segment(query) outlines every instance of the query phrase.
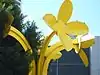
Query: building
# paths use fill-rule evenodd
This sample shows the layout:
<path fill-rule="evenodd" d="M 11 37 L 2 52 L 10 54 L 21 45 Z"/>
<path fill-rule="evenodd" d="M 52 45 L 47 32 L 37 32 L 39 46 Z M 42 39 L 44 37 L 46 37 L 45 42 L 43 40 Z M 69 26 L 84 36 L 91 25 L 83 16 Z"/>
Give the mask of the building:
<path fill-rule="evenodd" d="M 52 62 L 49 67 L 49 70 L 48 75 L 100 75 L 100 57 L 99 59 L 100 55 L 100 49 L 99 51 L 100 47 L 99 45 L 100 43 L 100 37 L 98 36 L 96 36 L 95 39 L 95 43 L 92 48 L 85 49 L 83 50 L 87 53 L 89 60 L 89 66 L 86 68 L 78 55 L 73 51 L 70 52 L 62 51 L 63 56 L 62 54 L 62 56 L 59 60 L 55 61 L 52 61 Z"/>
<path fill-rule="evenodd" d="M 100 36 L 96 36 L 95 39 L 95 43 L 91 49 L 91 60 L 90 58 L 91 62 L 91 75 L 100 75 Z"/>

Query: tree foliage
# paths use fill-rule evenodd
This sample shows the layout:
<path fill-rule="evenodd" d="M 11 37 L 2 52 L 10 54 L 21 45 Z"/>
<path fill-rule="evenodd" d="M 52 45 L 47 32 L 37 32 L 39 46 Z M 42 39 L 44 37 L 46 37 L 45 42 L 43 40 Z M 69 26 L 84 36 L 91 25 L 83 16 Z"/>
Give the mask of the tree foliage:
<path fill-rule="evenodd" d="M 10 13 L 14 16 L 14 20 L 12 24 L 12 26 L 16 27 L 19 31 L 22 31 L 22 24 L 23 24 L 23 21 L 26 16 L 26 15 L 23 15 L 23 13 L 21 12 L 21 0 L 0 0 L 0 7 L 1 7 L 1 10 L 7 11 Z M 2 45 L 5 46 L 6 43 L 6 46 L 12 46 L 15 45 L 16 42 L 16 40 L 9 36 L 7 38 L 3 40 Z M 10 41 L 11 39 L 12 41 Z M 5 41 L 7 42 L 5 43 Z M 9 42 L 11 42 L 10 44 Z M 8 43 L 7 43 L 8 42 Z"/>
<path fill-rule="evenodd" d="M 27 21 L 24 26 L 23 28 L 24 30 L 24 34 L 30 44 L 30 45 L 32 48 L 34 54 L 33 54 L 35 58 L 36 61 L 38 57 L 37 58 L 38 54 L 38 50 L 40 47 L 42 42 L 41 38 L 43 35 L 42 36 L 40 31 L 38 31 L 38 27 L 36 26 L 36 22 L 32 21 L 33 22 Z"/>
<path fill-rule="evenodd" d="M 23 15 L 23 13 L 21 11 L 21 0 L 0 0 L 0 4 L 2 9 L 8 11 L 14 16 L 14 20 L 12 25 L 14 26 L 21 31 L 22 29 L 21 24 L 23 24 L 23 21 L 26 16 L 27 15 Z"/>
<path fill-rule="evenodd" d="M 22 47 L 16 40 L 9 36 L 4 39 L 0 42 L 0 75 L 28 75 L 29 69 L 29 64 L 34 56 L 35 60 L 38 58 L 37 51 L 41 43 L 41 39 L 40 41 L 41 36 L 41 32 L 38 32 L 37 29 L 38 29 L 35 22 L 34 21 L 32 22 L 28 21 L 25 23 L 23 23 L 23 21 L 26 16 L 26 14 L 24 17 L 23 13 L 22 13 L 20 8 L 21 4 L 21 0 L 0 0 L 0 6 L 1 10 L 7 11 L 11 13 L 14 17 L 14 21 L 13 21 L 12 25 L 22 32 L 23 29 L 24 31 L 23 33 L 29 42 L 29 43 L 31 46 L 33 50 L 34 55 L 33 53 L 33 55 L 29 55 L 29 52 L 25 52 Z"/>

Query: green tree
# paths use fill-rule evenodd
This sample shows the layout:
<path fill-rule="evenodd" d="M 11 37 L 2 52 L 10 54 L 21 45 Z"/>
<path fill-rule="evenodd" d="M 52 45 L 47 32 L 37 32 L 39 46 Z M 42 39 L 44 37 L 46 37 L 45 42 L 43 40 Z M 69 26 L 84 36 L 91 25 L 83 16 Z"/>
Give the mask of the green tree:
<path fill-rule="evenodd" d="M 30 44 L 30 45 L 32 48 L 34 54 L 33 54 L 36 61 L 38 58 L 38 50 L 40 47 L 42 42 L 41 37 L 43 36 L 39 30 L 38 32 L 38 27 L 36 26 L 36 22 L 32 21 L 33 22 L 27 21 L 24 26 L 23 28 L 24 32 L 24 34 Z"/>
<path fill-rule="evenodd" d="M 0 4 L 2 9 L 8 11 L 14 16 L 14 20 L 12 25 L 18 29 L 18 30 L 22 31 L 22 27 L 21 26 L 23 23 L 23 21 L 26 16 L 27 15 L 23 15 L 23 12 L 22 14 L 20 7 L 21 9 L 21 0 L 0 0 Z"/>
<path fill-rule="evenodd" d="M 20 8 L 21 2 L 21 0 L 0 0 L 0 3 L 1 11 L 7 11 L 11 13 L 14 17 L 14 21 L 13 21 L 12 25 L 22 32 L 23 29 L 25 31 L 23 32 L 26 37 L 28 40 L 33 50 L 33 53 L 35 54 L 31 55 L 27 54 L 30 52 L 24 52 L 23 48 L 21 46 L 16 40 L 9 36 L 2 40 L 2 42 L 0 42 L 0 75 L 28 75 L 29 70 L 28 67 L 29 69 L 29 64 L 33 57 L 35 58 L 35 60 L 38 58 L 37 51 L 41 43 L 41 39 L 40 41 L 41 36 L 40 32 L 37 32 L 37 28 L 35 24 L 35 22 L 31 22 L 27 21 L 24 25 L 23 21 L 26 16 L 23 15 Z M 0 28 L 2 29 L 1 26 Z"/>
<path fill-rule="evenodd" d="M 7 11 L 13 15 L 14 16 L 14 20 L 12 24 L 12 26 L 16 27 L 16 28 L 22 32 L 22 27 L 23 29 L 22 25 L 23 27 L 22 23 L 23 25 L 23 21 L 26 16 L 27 15 L 23 15 L 23 13 L 21 11 L 21 0 L 0 0 L 0 5 L 1 9 Z M 16 40 L 9 36 L 7 38 L 3 40 L 2 45 L 5 45 L 6 44 L 6 46 L 11 46 L 15 45 L 16 41 Z M 13 41 L 10 41 L 11 40 Z M 6 40 L 6 43 L 5 42 Z M 7 44 L 7 42 L 8 42 L 8 43 Z M 12 43 L 9 43 L 10 42 Z"/>

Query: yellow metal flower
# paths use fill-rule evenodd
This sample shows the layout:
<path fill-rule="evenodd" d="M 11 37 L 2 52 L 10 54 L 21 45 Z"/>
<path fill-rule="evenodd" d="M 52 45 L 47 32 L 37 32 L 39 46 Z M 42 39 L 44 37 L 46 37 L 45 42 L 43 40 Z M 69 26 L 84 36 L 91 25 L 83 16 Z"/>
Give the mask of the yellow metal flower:
<path fill-rule="evenodd" d="M 61 6 L 58 14 L 58 15 L 56 20 L 56 17 L 51 14 L 46 14 L 43 19 L 44 19 L 45 22 L 55 31 L 56 31 L 57 34 L 64 46 L 67 51 L 73 50 L 72 49 L 73 45 L 73 41 L 72 37 L 74 36 L 75 38 L 80 35 L 84 35 L 88 33 L 88 28 L 86 24 L 82 22 L 77 21 L 69 22 L 68 21 L 70 18 L 72 14 L 72 8 L 73 10 L 72 3 L 70 0 L 65 0 Z"/>
<path fill-rule="evenodd" d="M 88 58 L 85 52 L 82 48 L 89 48 L 94 43 L 94 37 L 88 34 L 88 35 L 81 36 L 81 38 L 80 41 L 78 41 L 78 39 L 73 40 L 73 47 L 72 47 L 75 50 L 76 53 L 78 53 L 79 56 L 80 56 L 80 58 L 82 61 L 84 63 L 85 67 L 87 67 L 89 63 Z M 47 48 L 47 50 L 45 51 L 45 56 L 46 57 L 44 62 L 43 71 L 42 71 L 42 75 L 47 75 L 47 69 L 48 69 L 48 67 L 51 60 L 53 59 L 54 61 L 55 59 L 59 59 L 63 55 L 59 52 L 64 50 L 64 47 L 63 44 L 61 42 L 58 42 L 50 47 Z M 80 51 L 79 51 L 79 42 L 81 43 L 81 46 L 80 46 Z M 80 38 L 80 35 L 79 38 Z M 78 51 L 79 51 L 79 52 Z"/>
<path fill-rule="evenodd" d="M 75 50 L 76 54 L 77 52 L 78 54 L 86 67 L 87 67 L 89 63 L 88 58 L 86 54 L 83 49 L 83 48 L 87 48 L 91 47 L 94 43 L 94 36 L 93 36 L 89 34 L 82 36 L 78 36 L 80 37 L 73 40 L 73 47 L 71 47 Z"/>
<path fill-rule="evenodd" d="M 86 67 L 87 67 L 89 63 L 88 58 L 84 50 L 82 49 L 85 48 L 89 48 L 91 45 L 92 47 L 92 45 L 94 42 L 94 36 L 92 36 L 90 34 L 82 36 L 80 41 L 81 45 L 80 48 L 80 52 L 79 49 L 79 44 L 78 39 L 73 40 L 73 47 L 71 47 L 75 50 L 76 54 L 77 52 L 78 54 Z M 57 42 L 57 43 L 53 45 L 46 50 L 45 55 L 49 61 L 48 62 L 52 59 L 55 58 L 56 58 L 56 54 L 54 57 L 54 53 L 55 54 L 65 49 L 62 43 L 61 42 Z M 44 69 L 46 69 L 46 65 L 45 64 Z M 43 73 L 45 73 L 44 70 Z M 50 59 L 50 58 L 51 58 L 51 59 Z"/>
<path fill-rule="evenodd" d="M 90 35 L 91 34 L 87 34 L 83 36 L 81 36 L 75 37 L 77 38 L 73 40 L 73 48 L 74 48 L 76 53 L 77 53 L 81 50 L 80 49 L 84 48 L 88 48 L 94 44 L 94 36 Z"/>

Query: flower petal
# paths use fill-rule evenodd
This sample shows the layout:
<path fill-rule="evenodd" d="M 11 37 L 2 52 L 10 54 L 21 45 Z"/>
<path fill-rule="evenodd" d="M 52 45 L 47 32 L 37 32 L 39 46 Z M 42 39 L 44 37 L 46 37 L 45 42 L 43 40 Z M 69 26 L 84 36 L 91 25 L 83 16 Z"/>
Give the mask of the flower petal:
<path fill-rule="evenodd" d="M 72 14 L 72 8 L 73 10 L 72 3 L 70 0 L 65 0 L 61 6 L 59 11 L 58 15 L 57 19 L 58 17 L 58 21 L 59 20 L 65 21 L 64 22 L 69 20 Z"/>
<path fill-rule="evenodd" d="M 94 43 L 94 39 L 90 39 L 92 40 L 88 40 L 81 43 L 81 47 L 83 48 L 87 48 L 91 47 Z"/>
<path fill-rule="evenodd" d="M 73 46 L 72 39 L 70 38 L 71 37 L 65 34 L 66 33 L 58 32 L 58 37 L 59 35 L 60 40 L 67 51 L 70 51 L 71 50 Z"/>
<path fill-rule="evenodd" d="M 46 23 L 52 28 L 53 25 L 56 24 L 56 20 L 55 16 L 54 16 L 51 14 L 46 14 L 43 18 Z"/>
<path fill-rule="evenodd" d="M 80 47 L 83 48 L 88 48 L 92 46 L 95 42 L 95 37 L 90 34 L 88 34 L 83 36 L 82 36 L 80 41 L 81 45 Z M 78 39 L 77 38 L 73 40 L 73 44 L 75 45 L 79 45 Z"/>
<path fill-rule="evenodd" d="M 79 55 L 83 62 L 85 66 L 86 67 L 87 67 L 89 63 L 88 58 L 86 54 L 82 48 L 79 53 Z"/>
<path fill-rule="evenodd" d="M 77 21 L 72 21 L 74 22 L 67 23 L 67 28 L 70 32 L 71 35 L 84 35 L 88 33 L 89 32 L 88 27 L 85 23 Z"/>
<path fill-rule="evenodd" d="M 77 44 L 78 45 L 73 45 L 73 49 L 75 49 L 75 53 L 79 53 L 80 49 L 79 50 L 79 45 Z"/>
<path fill-rule="evenodd" d="M 84 36 L 81 38 L 82 43 L 81 44 L 82 49 L 83 48 L 88 48 L 94 44 L 95 42 L 95 37 L 90 34 L 88 34 Z"/>

